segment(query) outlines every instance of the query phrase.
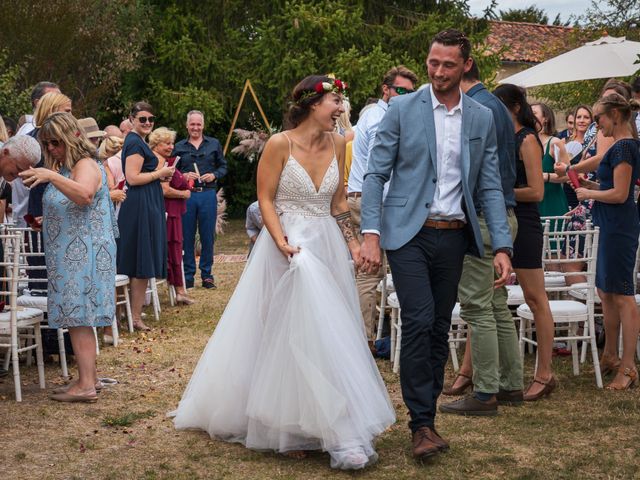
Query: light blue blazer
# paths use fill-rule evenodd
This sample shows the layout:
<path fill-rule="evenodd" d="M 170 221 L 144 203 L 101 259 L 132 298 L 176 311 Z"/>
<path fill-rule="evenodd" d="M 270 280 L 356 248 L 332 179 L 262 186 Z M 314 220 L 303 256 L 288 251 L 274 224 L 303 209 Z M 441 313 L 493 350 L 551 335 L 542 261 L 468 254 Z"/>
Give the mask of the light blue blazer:
<path fill-rule="evenodd" d="M 430 89 L 426 88 L 412 94 L 394 97 L 379 127 L 363 183 L 361 230 L 376 230 L 380 232 L 381 247 L 386 250 L 395 250 L 406 244 L 420 231 L 429 215 L 429 211 L 435 194 L 437 179 L 437 165 L 435 127 Z M 463 94 L 462 105 L 462 139 L 461 160 L 463 199 L 462 207 L 467 219 L 467 230 L 470 235 L 469 253 L 479 256 L 483 254 L 483 244 L 473 198 L 475 190 L 490 233 L 493 250 L 504 247 L 513 248 L 499 173 L 495 128 L 492 111 Z M 383 204 L 382 200 L 383 186 L 391 178 L 388 193 Z"/>

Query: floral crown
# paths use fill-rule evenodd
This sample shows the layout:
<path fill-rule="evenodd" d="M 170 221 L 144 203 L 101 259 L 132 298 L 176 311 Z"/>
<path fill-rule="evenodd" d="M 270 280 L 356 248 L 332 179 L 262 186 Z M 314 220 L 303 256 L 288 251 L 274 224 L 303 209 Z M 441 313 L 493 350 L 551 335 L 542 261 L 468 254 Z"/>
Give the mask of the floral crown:
<path fill-rule="evenodd" d="M 348 83 L 339 79 L 329 79 L 329 81 L 325 81 L 317 82 L 311 90 L 307 90 L 302 92 L 296 103 L 300 103 L 305 100 L 311 97 L 315 96 L 319 94 L 333 93 L 340 94 L 345 94 L 348 88 Z"/>

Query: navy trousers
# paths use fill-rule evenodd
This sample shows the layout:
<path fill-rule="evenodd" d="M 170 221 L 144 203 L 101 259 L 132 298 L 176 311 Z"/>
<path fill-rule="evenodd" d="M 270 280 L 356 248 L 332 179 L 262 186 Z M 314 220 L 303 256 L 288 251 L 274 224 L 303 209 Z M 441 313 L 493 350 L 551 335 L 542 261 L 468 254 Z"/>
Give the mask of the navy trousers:
<path fill-rule="evenodd" d="M 185 278 L 187 282 L 193 281 L 196 270 L 194 249 L 196 229 L 199 233 L 201 245 L 201 252 L 199 264 L 202 279 L 213 278 L 212 269 L 214 250 L 214 240 L 217 215 L 217 198 L 215 189 L 207 189 L 200 192 L 192 192 L 190 197 L 187 201 L 186 211 L 182 218 L 184 256 L 183 263 Z"/>
<path fill-rule="evenodd" d="M 403 398 L 410 412 L 409 426 L 413 432 L 422 426 L 434 427 L 437 400 L 443 388 L 444 368 L 448 358 L 448 332 L 450 328 L 452 310 L 455 306 L 464 257 L 469 241 L 466 229 L 444 230 L 423 227 L 415 237 L 399 249 L 386 251 L 401 309 L 402 329 L 400 364 L 400 379 Z"/>

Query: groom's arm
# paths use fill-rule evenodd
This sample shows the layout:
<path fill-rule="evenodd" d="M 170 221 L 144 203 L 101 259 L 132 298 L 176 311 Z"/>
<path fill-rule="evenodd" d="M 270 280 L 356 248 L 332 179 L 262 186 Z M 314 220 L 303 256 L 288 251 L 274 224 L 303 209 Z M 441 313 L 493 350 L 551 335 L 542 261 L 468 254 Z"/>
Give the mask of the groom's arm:
<path fill-rule="evenodd" d="M 389 179 L 397 158 L 400 131 L 399 116 L 399 109 L 397 103 L 391 103 L 379 126 L 373 148 L 369 159 L 368 170 L 364 178 L 362 193 L 361 212 L 361 232 L 365 236 L 360 251 L 362 270 L 368 273 L 373 273 L 377 271 L 381 264 L 380 235 L 381 230 L 382 198 L 385 184 Z"/>

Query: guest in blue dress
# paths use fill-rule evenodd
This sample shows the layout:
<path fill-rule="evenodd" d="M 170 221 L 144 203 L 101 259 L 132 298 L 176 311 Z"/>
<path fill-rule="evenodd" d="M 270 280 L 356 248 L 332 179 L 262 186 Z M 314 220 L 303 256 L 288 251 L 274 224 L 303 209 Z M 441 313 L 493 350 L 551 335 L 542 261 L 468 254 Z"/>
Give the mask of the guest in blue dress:
<path fill-rule="evenodd" d="M 142 309 L 148 282 L 150 278 L 167 278 L 167 245 L 164 195 L 159 181 L 171 178 L 176 168 L 167 166 L 158 169 L 158 160 L 144 140 L 153 128 L 155 118 L 151 105 L 144 102 L 137 102 L 133 107 L 129 116 L 134 128 L 126 137 L 121 153 L 122 167 L 126 180 L 126 200 L 122 202 L 118 218 L 120 233 L 117 255 L 117 271 L 130 277 L 132 315 L 134 328 L 138 330 L 150 330 L 141 320 Z"/>
<path fill-rule="evenodd" d="M 111 326 L 115 312 L 114 284 L 115 280 L 116 235 L 115 218 L 103 167 L 95 158 L 95 147 L 86 137 L 74 117 L 68 113 L 55 113 L 45 121 L 38 135 L 45 157 L 45 168 L 32 168 L 20 174 L 25 185 L 32 187 L 49 182 L 43 197 L 43 236 L 48 277 L 47 311 L 49 325 L 55 328 L 68 328 L 78 367 L 78 380 L 72 385 L 53 392 L 52 399 L 69 402 L 95 402 L 97 398 L 96 345 L 92 327 Z"/>
<path fill-rule="evenodd" d="M 635 300 L 635 285 L 634 270 L 640 225 L 633 197 L 635 183 L 640 175 L 640 146 L 635 129 L 631 122 L 631 113 L 640 106 L 635 100 L 628 100 L 616 93 L 605 96 L 595 104 L 594 118 L 604 136 L 613 138 L 615 142 L 602 159 L 597 172 L 600 183 L 582 181 L 586 188 L 575 189 L 579 200 L 594 199 L 593 217 L 595 224 L 600 227 L 597 264 L 596 283 L 604 314 L 606 342 L 601 362 L 602 374 L 617 371 L 616 376 L 606 388 L 616 390 L 628 389 L 638 383 L 638 374 L 635 364 L 636 343 L 640 329 L 640 319 Z M 617 349 L 620 325 L 622 326 L 623 352 L 620 361 Z"/>

